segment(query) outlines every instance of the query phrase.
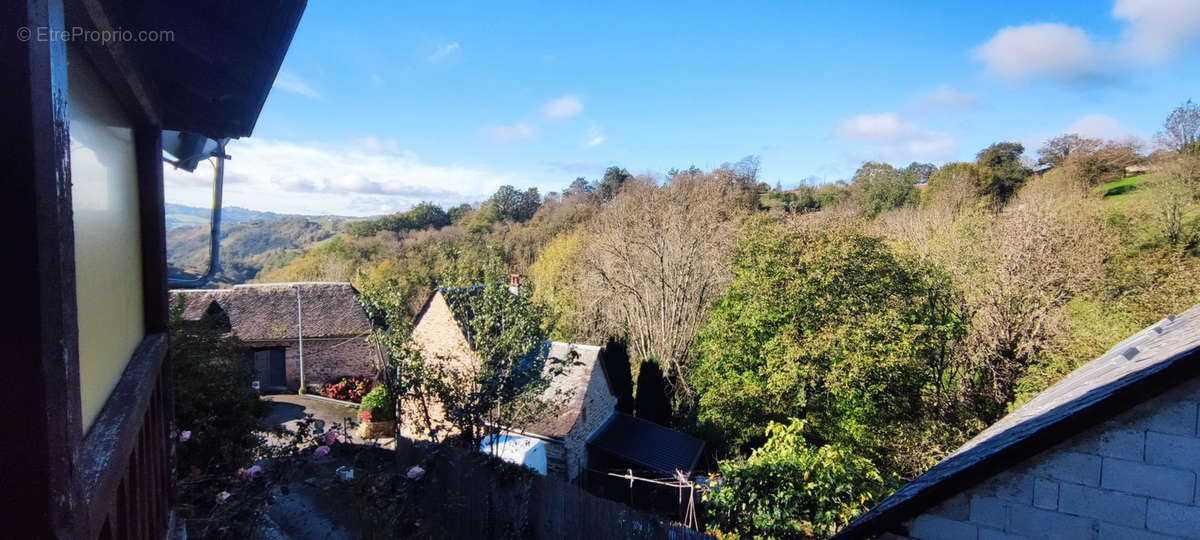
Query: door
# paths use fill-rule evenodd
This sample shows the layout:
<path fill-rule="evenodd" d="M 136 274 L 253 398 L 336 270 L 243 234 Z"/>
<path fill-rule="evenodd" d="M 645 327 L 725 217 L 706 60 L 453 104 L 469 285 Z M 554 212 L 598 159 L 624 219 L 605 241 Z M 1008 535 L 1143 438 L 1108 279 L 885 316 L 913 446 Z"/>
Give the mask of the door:
<path fill-rule="evenodd" d="M 254 350 L 253 361 L 256 376 L 261 389 L 274 388 L 286 388 L 285 348 L 271 348 Z"/>

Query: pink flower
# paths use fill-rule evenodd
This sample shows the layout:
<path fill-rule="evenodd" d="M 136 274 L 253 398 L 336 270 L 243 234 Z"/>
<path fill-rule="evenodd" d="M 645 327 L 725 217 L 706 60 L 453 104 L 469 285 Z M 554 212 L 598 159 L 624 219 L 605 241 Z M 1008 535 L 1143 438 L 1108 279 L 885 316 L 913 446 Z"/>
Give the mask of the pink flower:
<path fill-rule="evenodd" d="M 191 430 L 186 430 L 188 431 L 182 431 L 179 436 L 179 441 L 182 442 L 186 442 L 190 439 L 191 435 Z"/>
<path fill-rule="evenodd" d="M 362 420 L 368 422 L 370 422 L 372 418 L 371 412 L 368 410 L 362 410 L 359 415 Z"/>
<path fill-rule="evenodd" d="M 229 492 L 223 491 L 216 495 L 216 500 L 218 504 L 223 502 L 231 496 Z"/>
<path fill-rule="evenodd" d="M 314 451 L 313 456 L 315 458 L 319 458 L 327 455 L 331 450 L 330 446 L 325 445 L 320 446 Z"/>
<path fill-rule="evenodd" d="M 338 434 L 336 430 L 332 430 L 324 433 L 324 441 L 326 446 L 332 446 L 337 440 Z"/>

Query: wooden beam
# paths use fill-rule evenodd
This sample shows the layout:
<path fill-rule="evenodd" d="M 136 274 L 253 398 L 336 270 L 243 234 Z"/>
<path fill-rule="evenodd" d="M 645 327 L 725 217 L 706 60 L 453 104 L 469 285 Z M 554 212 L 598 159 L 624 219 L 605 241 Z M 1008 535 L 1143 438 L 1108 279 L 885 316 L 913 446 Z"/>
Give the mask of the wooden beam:
<path fill-rule="evenodd" d="M 147 334 L 163 333 L 167 331 L 169 304 L 167 293 L 167 258 L 165 236 L 165 217 L 161 129 L 154 125 L 135 128 L 135 153 L 139 199 L 139 212 L 141 236 L 142 274 L 145 330 Z"/>
<path fill-rule="evenodd" d="M 0 183 L 0 226 L 10 235 L 0 265 L 0 273 L 9 277 L 0 288 L 0 341 L 6 345 L 5 377 L 11 383 L 0 395 L 0 405 L 10 416 L 4 433 L 3 447 L 15 450 L 5 453 L 5 489 L 0 491 L 0 511 L 6 536 L 17 538 L 79 538 L 84 536 L 83 499 L 74 472 L 82 429 L 80 404 L 70 163 L 66 48 L 62 41 L 38 39 L 38 32 L 63 29 L 65 19 L 61 0 L 9 0 L 0 6 L 0 67 L 8 82 L 0 87 L 0 149 L 0 165 L 7 179 Z"/>
<path fill-rule="evenodd" d="M 145 68 L 140 65 L 129 44 L 119 40 L 107 42 L 88 40 L 80 44 L 88 58 L 136 125 L 162 125 L 161 114 L 153 98 L 154 90 L 145 77 Z M 71 24 L 103 32 L 113 33 L 124 29 L 119 21 L 114 20 L 110 9 L 100 0 L 66 0 L 66 12 Z"/>
<path fill-rule="evenodd" d="M 165 334 L 154 334 L 147 336 L 137 348 L 101 411 L 90 428 L 81 453 L 78 471 L 89 509 L 89 530 L 98 533 L 104 525 L 105 518 L 115 510 L 117 487 L 128 470 L 134 476 L 145 473 L 145 467 L 130 466 L 130 457 L 138 447 L 140 438 L 150 434 L 152 429 L 142 430 L 152 398 L 162 373 L 162 366 L 167 354 L 167 338 Z M 138 455 L 138 462 L 152 458 L 143 452 Z M 147 501 L 129 501 L 133 505 L 144 505 Z M 148 483 L 138 478 L 136 482 Z"/>

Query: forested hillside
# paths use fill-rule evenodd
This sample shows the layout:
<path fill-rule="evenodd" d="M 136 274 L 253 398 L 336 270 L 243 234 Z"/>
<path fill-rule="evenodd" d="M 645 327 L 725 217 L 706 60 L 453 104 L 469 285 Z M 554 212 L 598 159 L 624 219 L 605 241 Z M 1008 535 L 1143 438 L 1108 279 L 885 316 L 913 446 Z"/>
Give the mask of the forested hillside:
<path fill-rule="evenodd" d="M 601 345 L 612 337 L 627 342 L 635 379 L 643 362 L 661 369 L 671 404 L 670 424 L 705 438 L 726 486 L 707 503 L 708 523 L 722 531 L 771 536 L 826 535 L 928 467 L 1012 408 L 1137 330 L 1200 301 L 1200 113 L 1187 138 L 1165 137 L 1151 155 L 1134 142 L 1093 140 L 1071 134 L 1052 139 L 1032 157 L 1019 143 L 1001 142 L 980 150 L 974 162 L 897 167 L 870 161 L 848 181 L 784 191 L 759 182 L 756 157 L 708 170 L 671 170 L 665 178 L 635 177 L 615 166 L 594 182 L 579 177 L 558 194 L 504 187 L 482 204 L 445 210 L 429 203 L 395 216 L 353 224 L 344 232 L 305 247 L 301 255 L 263 261 L 258 281 L 351 280 L 374 307 L 412 313 L 431 287 L 502 281 L 512 272 L 529 276 L 528 298 L 549 308 L 545 325 L 554 339 Z M 332 233 L 282 220 L 314 241 Z M 255 247 L 285 236 L 265 232 Z"/>
<path fill-rule="evenodd" d="M 344 227 L 345 218 L 327 217 L 286 216 L 231 207 L 222 210 L 221 243 L 221 271 L 213 278 L 216 284 L 230 284 L 243 283 L 255 278 L 260 271 L 281 266 L 300 254 L 299 250 L 331 237 Z M 208 265 L 209 253 L 209 210 L 168 204 L 168 218 L 174 216 L 175 227 L 168 227 L 167 238 L 169 272 L 172 277 L 191 277 L 204 272 Z"/>

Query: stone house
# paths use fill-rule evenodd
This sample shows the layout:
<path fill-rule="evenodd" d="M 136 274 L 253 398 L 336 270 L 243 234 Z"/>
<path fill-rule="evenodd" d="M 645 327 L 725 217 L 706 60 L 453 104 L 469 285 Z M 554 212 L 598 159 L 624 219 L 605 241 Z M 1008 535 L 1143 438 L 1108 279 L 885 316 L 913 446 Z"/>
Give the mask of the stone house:
<path fill-rule="evenodd" d="M 335 382 L 347 376 L 376 378 L 383 359 L 382 349 L 366 340 L 374 325 L 358 300 L 358 293 L 348 282 L 303 282 L 239 285 L 228 289 L 171 291 L 172 302 L 183 301 L 183 320 L 214 325 L 221 331 L 232 333 L 258 374 L 260 389 L 264 391 L 297 391 L 303 386 L 312 392 L 326 382 Z"/>
<path fill-rule="evenodd" d="M 1085 539 L 1147 539 L 1200 538 L 1200 425 L 1200 304 L 1177 316 L 1169 317 L 1123 341 L 1099 358 L 1087 363 L 992 426 L 843 529 L 835 538 L 932 539 L 978 540 L 1040 538 Z"/>
<path fill-rule="evenodd" d="M 576 483 L 586 466 L 586 446 L 588 438 L 611 417 L 618 403 L 601 360 L 602 352 L 599 346 L 549 342 L 544 353 L 547 357 L 565 361 L 564 372 L 553 379 L 544 396 L 551 398 L 561 391 L 569 392 L 569 398 L 546 415 L 520 430 L 505 430 L 512 434 L 535 439 L 545 444 L 548 474 Z M 412 333 L 413 339 L 422 349 L 427 361 L 474 362 L 474 356 L 462 328 L 467 316 L 463 307 L 447 300 L 447 288 L 434 290 L 416 317 Z M 442 434 L 449 429 L 438 419 L 440 411 L 431 411 L 430 415 Z M 412 437 L 426 436 L 408 429 L 412 422 L 404 422 L 405 434 Z M 406 417 L 420 414 L 406 409 Z"/>

